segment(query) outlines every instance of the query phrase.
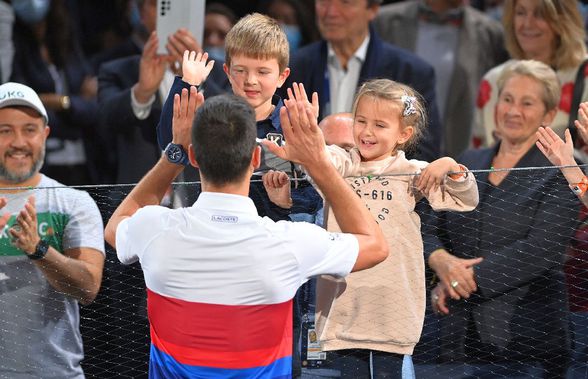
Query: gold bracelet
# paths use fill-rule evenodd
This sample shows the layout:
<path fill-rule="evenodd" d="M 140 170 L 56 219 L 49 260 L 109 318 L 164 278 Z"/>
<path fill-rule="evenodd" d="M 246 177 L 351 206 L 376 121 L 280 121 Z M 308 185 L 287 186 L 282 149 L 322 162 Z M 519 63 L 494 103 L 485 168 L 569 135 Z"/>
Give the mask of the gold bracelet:
<path fill-rule="evenodd" d="M 69 110 L 71 106 L 70 97 L 66 95 L 62 96 L 61 95 L 60 102 L 62 110 Z"/>

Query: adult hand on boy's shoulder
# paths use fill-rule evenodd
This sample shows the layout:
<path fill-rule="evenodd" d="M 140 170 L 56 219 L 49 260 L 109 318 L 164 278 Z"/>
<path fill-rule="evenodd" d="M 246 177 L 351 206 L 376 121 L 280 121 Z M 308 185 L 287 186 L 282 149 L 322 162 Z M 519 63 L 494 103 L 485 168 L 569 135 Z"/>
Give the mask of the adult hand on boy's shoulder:
<path fill-rule="evenodd" d="M 192 85 L 199 86 L 206 80 L 212 69 L 215 61 L 211 60 L 207 63 L 208 55 L 209 54 L 186 50 L 183 55 L 182 68 L 183 81 Z"/>

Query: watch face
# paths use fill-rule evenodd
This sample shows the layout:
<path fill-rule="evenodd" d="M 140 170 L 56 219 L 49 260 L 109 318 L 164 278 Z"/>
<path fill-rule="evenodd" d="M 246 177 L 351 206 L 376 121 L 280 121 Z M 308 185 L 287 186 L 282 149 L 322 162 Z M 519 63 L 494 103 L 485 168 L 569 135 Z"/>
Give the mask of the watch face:
<path fill-rule="evenodd" d="M 172 160 L 176 160 L 180 158 L 181 154 L 181 153 L 178 148 L 174 146 L 175 147 L 172 147 L 168 153 L 170 157 Z"/>
<path fill-rule="evenodd" d="M 180 146 L 175 144 L 171 144 L 167 147 L 166 152 L 166 154 L 169 161 L 173 163 L 178 163 L 182 160 L 183 156 L 183 152 Z"/>

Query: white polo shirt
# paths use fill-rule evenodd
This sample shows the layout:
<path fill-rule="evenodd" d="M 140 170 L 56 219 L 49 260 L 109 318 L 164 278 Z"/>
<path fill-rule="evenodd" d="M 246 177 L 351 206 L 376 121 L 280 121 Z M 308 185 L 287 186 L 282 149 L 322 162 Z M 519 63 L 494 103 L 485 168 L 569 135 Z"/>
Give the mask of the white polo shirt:
<path fill-rule="evenodd" d="M 291 300 L 300 286 L 311 277 L 321 274 L 344 276 L 350 272 L 357 258 L 359 246 L 356 238 L 351 234 L 331 233 L 313 224 L 282 221 L 277 222 L 259 217 L 253 202 L 248 197 L 208 192 L 203 192 L 191 208 L 170 209 L 159 206 L 144 207 L 134 215 L 119 224 L 116 235 L 118 257 L 124 264 L 139 260 L 143 269 L 149 297 L 148 308 L 152 337 L 151 366 L 155 377 L 165 377 L 188 370 L 195 375 L 201 374 L 200 370 L 227 370 L 242 377 L 278 377 L 291 371 L 292 326 L 291 321 Z"/>

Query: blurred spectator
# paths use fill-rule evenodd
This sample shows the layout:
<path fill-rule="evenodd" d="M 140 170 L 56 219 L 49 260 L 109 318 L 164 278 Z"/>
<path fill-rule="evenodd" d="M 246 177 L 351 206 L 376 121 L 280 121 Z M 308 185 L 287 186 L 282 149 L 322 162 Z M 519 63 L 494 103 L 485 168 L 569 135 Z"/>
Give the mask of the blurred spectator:
<path fill-rule="evenodd" d="M 14 0 L 12 4 L 16 15 L 14 32 L 15 55 L 13 65 L 12 80 L 32 87 L 39 95 L 49 114 L 49 122 L 51 133 L 46 144 L 47 153 L 43 173 L 67 185 L 98 183 L 101 179 L 101 152 L 96 150 L 100 145 L 96 136 L 97 105 L 96 100 L 97 82 L 87 61 L 80 48 L 79 37 L 74 31 L 70 16 L 63 0 L 41 1 Z"/>
<path fill-rule="evenodd" d="M 433 66 L 435 70 L 437 100 L 443 127 L 443 152 L 455 158 L 469 146 L 477 91 L 480 80 L 489 69 L 506 60 L 509 56 L 504 48 L 503 32 L 501 24 L 468 5 L 462 0 L 412 0 L 383 6 L 380 10 L 374 24 L 383 39 L 399 47 L 412 51 Z"/>
<path fill-rule="evenodd" d="M 113 60 L 134 55 L 141 53 L 143 45 L 149 36 L 149 30 L 147 25 L 145 25 L 141 16 L 143 7 L 145 0 L 124 0 L 124 6 L 120 4 L 117 8 L 122 15 L 117 18 L 119 24 L 124 25 L 128 25 L 128 33 L 124 27 L 115 28 L 122 30 L 118 33 L 107 33 L 110 34 L 118 34 L 119 38 L 109 37 L 110 42 L 104 42 L 102 50 L 94 51 L 91 57 L 92 65 L 95 71 L 98 72 L 101 64 Z M 155 24 L 151 25 L 154 29 Z M 151 12 L 155 12 L 154 8 Z"/>
<path fill-rule="evenodd" d="M 322 132 L 327 145 L 336 145 L 348 151 L 355 146 L 355 143 L 353 137 L 352 129 L 354 121 L 352 113 L 343 112 L 341 113 L 332 114 L 324 118 L 318 125 Z"/>
<path fill-rule="evenodd" d="M 382 41 L 371 24 L 379 9 L 380 0 L 357 0 L 353 1 L 333 0 L 315 0 L 316 20 L 322 39 L 299 49 L 290 59 L 291 73 L 283 89 L 290 87 L 293 82 L 303 83 L 309 97 L 314 92 L 319 93 L 319 120 L 331 113 L 350 112 L 355 91 L 364 81 L 374 78 L 386 78 L 410 85 L 424 97 L 427 107 L 429 123 L 428 132 L 423 140 L 417 147 L 417 158 L 429 161 L 435 160 L 440 155 L 441 139 L 441 129 L 435 92 L 435 80 L 433 68 L 418 56 Z M 411 158 L 416 156 L 409 153 Z"/>
<path fill-rule="evenodd" d="M 136 183 L 159 158 L 161 154 L 156 142 L 155 129 L 159 119 L 163 102 L 171 87 L 174 77 L 179 71 L 173 72 L 175 62 L 181 62 L 184 50 L 200 51 L 200 47 L 189 31 L 179 30 L 169 42 L 172 49 L 168 57 L 156 56 L 157 38 L 153 33 L 156 26 L 156 0 L 138 0 L 142 25 L 148 35 L 152 34 L 141 54 L 114 60 L 103 64 L 99 72 L 99 91 L 98 98 L 100 106 L 101 126 L 103 135 L 114 143 L 117 147 L 110 152 L 117 155 L 112 158 L 116 165 L 114 183 Z M 211 80 L 226 86 L 228 81 L 220 65 L 216 65 L 216 76 L 211 73 Z M 208 96 L 223 92 L 212 82 L 205 92 Z M 138 41 L 142 33 L 138 33 L 134 41 Z"/>
<path fill-rule="evenodd" d="M 354 121 L 353 114 L 348 112 L 343 112 L 326 116 L 318 125 L 322 132 L 327 145 L 336 145 L 348 151 L 352 149 L 355 145 L 352 128 L 353 128 Z M 316 214 L 315 224 L 322 226 L 324 226 L 324 205 Z M 314 292 L 312 295 L 314 300 Z"/>
<path fill-rule="evenodd" d="M 253 1 L 251 0 L 214 0 L 214 1 L 225 5 L 231 9 L 236 15 L 238 19 L 246 15 L 255 11 L 258 0 Z"/>
<path fill-rule="evenodd" d="M 504 4 L 504 0 L 485 0 L 484 2 L 484 6 L 483 11 L 489 16 L 493 18 L 498 21 L 502 20 Z"/>
<path fill-rule="evenodd" d="M 300 1 L 294 0 L 266 0 L 261 3 L 260 12 L 264 13 L 277 20 L 283 28 L 286 34 L 290 48 L 291 53 L 295 52 L 299 47 L 304 46 L 312 42 L 317 41 L 320 37 L 312 16 L 308 9 Z"/>
<path fill-rule="evenodd" d="M 151 56 L 145 58 L 145 63 L 151 63 L 151 67 L 146 65 L 141 76 L 140 69 L 141 56 L 136 54 L 104 63 L 100 68 L 98 79 L 99 83 L 98 99 L 100 108 L 101 126 L 101 133 L 113 142 L 115 146 L 111 151 L 111 160 L 114 166 L 111 181 L 115 183 L 136 183 L 160 157 L 160 152 L 155 142 L 155 126 L 159 117 L 162 96 L 166 96 L 169 87 L 159 88 L 165 74 L 172 79 L 174 74 L 164 69 L 153 73 L 146 70 L 154 66 L 155 56 L 154 51 L 150 51 Z M 156 8 L 156 0 L 138 0 L 142 26 L 137 28 L 132 40 L 133 44 L 140 54 L 146 37 L 155 30 Z M 147 102 L 152 95 L 154 99 L 138 112 L 134 109 L 139 107 L 133 106 L 133 96 L 136 102 Z M 148 86 L 148 94 L 141 96 L 131 91 L 136 91 Z M 151 43 L 151 50 L 156 50 L 157 46 L 155 39 Z M 141 159 L 131 159 L 131 157 L 141 157 Z M 166 93 L 161 95 L 157 91 Z"/>
<path fill-rule="evenodd" d="M 205 24 L 204 31 L 203 49 L 209 54 L 209 58 L 216 61 L 216 65 L 221 66 L 225 59 L 225 39 L 227 34 L 236 22 L 236 17 L 232 10 L 226 6 L 220 3 L 211 3 L 206 6 Z"/>
<path fill-rule="evenodd" d="M 503 24 L 505 33 L 505 43 L 512 59 L 533 59 L 545 63 L 555 70 L 561 85 L 561 99 L 558 105 L 556 117 L 551 126 L 556 133 L 562 137 L 564 131 L 569 125 L 575 85 L 578 76 L 584 89 L 579 95 L 578 102 L 588 100 L 588 88 L 585 71 L 578 71 L 583 63 L 587 59 L 584 22 L 580 14 L 576 1 L 560 0 L 505 0 Z M 479 87 L 472 143 L 474 147 L 490 147 L 499 136 L 496 132 L 496 124 L 494 111 L 498 98 L 496 82 L 504 67 L 504 64 L 492 69 L 485 75 Z"/>
<path fill-rule="evenodd" d="M 133 25 L 139 23 L 138 16 L 134 0 L 113 0 L 89 1 L 67 0 L 66 4 L 72 16 L 79 34 L 82 48 L 86 56 L 94 63 L 95 56 L 112 49 L 117 49 L 120 45 L 125 44 L 127 40 L 133 31 Z M 94 66 L 97 72 L 98 66 Z"/>
<path fill-rule="evenodd" d="M 0 0 L 0 84 L 4 83 L 10 78 L 12 70 L 12 63 L 14 56 L 14 46 L 12 36 L 12 32 L 14 20 L 14 13 L 12 8 L 6 1 Z"/>

